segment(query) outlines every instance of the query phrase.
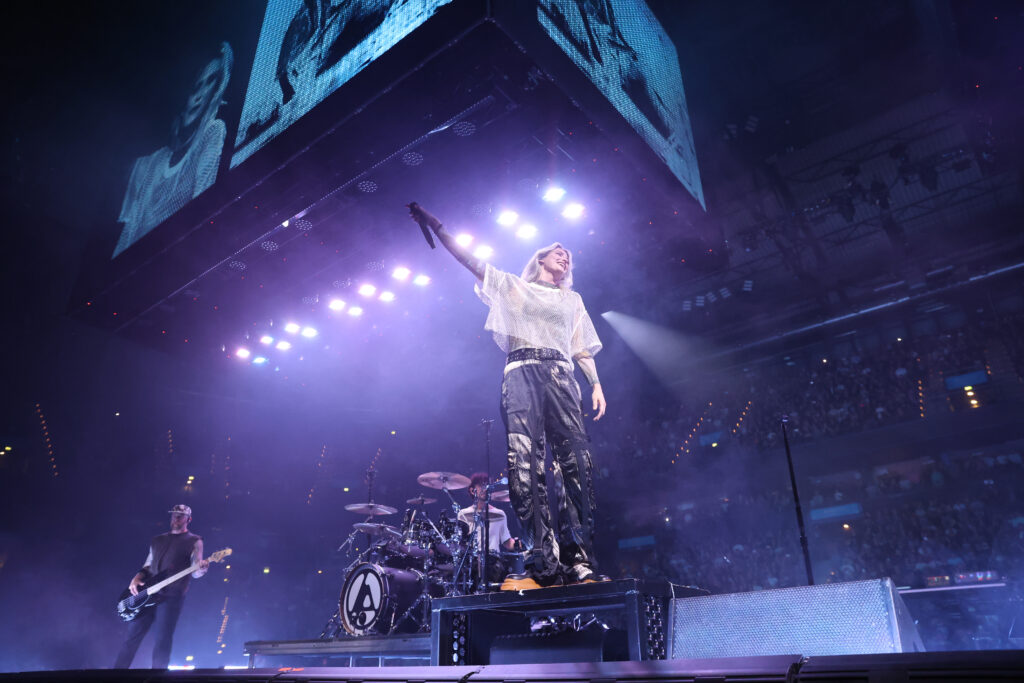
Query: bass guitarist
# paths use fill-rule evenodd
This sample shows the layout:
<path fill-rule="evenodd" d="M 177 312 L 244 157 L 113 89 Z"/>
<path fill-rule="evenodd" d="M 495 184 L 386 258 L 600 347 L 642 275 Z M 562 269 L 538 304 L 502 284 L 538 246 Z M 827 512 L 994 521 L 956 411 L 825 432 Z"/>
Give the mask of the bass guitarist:
<path fill-rule="evenodd" d="M 194 565 L 199 565 L 198 569 L 185 578 L 170 585 L 159 593 L 160 601 L 155 605 L 142 610 L 129 626 L 128 633 L 114 664 L 115 669 L 129 669 L 142 641 L 152 626 L 156 626 L 151 666 L 155 669 L 166 669 L 169 663 L 174 632 L 182 607 L 190 578 L 200 578 L 207 572 L 210 561 L 203 559 L 203 542 L 201 537 L 188 531 L 188 526 L 192 519 L 190 506 L 178 504 L 169 511 L 171 516 L 170 531 L 156 536 L 152 539 L 145 563 L 129 584 L 128 590 L 134 596 L 154 577 L 174 574 Z"/>

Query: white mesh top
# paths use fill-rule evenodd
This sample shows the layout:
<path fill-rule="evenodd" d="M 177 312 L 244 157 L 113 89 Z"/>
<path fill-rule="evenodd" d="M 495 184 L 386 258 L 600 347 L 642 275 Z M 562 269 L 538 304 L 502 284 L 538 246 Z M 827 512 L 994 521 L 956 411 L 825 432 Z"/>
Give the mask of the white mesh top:
<path fill-rule="evenodd" d="M 579 294 L 570 290 L 561 289 L 537 283 L 528 283 L 516 275 L 501 271 L 486 263 L 483 283 L 475 287 L 476 294 L 491 308 L 484 327 L 493 334 L 498 346 L 506 353 L 522 348 L 548 348 L 558 350 L 570 361 L 583 353 L 596 354 L 603 348 L 592 321 Z"/>

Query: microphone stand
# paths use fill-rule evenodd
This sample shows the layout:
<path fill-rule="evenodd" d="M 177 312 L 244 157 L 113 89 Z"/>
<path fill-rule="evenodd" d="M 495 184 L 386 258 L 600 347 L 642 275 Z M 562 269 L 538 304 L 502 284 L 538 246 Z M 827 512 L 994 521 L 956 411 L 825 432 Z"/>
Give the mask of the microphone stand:
<path fill-rule="evenodd" d="M 480 569 L 481 574 L 478 589 L 478 593 L 487 592 L 488 586 L 489 541 L 490 503 L 491 488 L 489 479 L 490 465 L 490 432 L 494 419 L 483 419 L 480 424 L 484 427 L 485 441 L 485 470 L 488 474 L 488 481 L 485 490 L 482 533 L 481 538 L 482 543 Z M 478 502 L 474 501 L 475 507 Z"/>
<path fill-rule="evenodd" d="M 813 573 L 802 510 L 799 498 L 792 457 L 787 433 L 788 415 L 782 415 L 781 424 L 784 443 L 795 507 L 796 516 L 800 535 L 800 542 L 804 559 L 808 585 L 814 585 Z"/>

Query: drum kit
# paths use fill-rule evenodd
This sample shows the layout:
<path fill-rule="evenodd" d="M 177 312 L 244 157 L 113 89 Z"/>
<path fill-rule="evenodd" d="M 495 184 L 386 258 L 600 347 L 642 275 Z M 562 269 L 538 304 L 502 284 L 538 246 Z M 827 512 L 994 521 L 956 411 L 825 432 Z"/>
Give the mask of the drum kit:
<path fill-rule="evenodd" d="M 448 498 L 454 515 L 432 519 L 426 507 L 438 502 L 438 498 L 421 494 L 406 501 L 407 505 L 400 527 L 378 521 L 398 513 L 397 508 L 372 502 L 345 505 L 347 511 L 366 516 L 366 521 L 353 524 L 353 531 L 339 549 L 355 547 L 359 534 L 365 534 L 368 544 L 345 570 L 346 577 L 339 600 L 339 606 L 320 637 L 383 635 L 429 631 L 431 600 L 438 597 L 454 596 L 489 590 L 490 586 L 480 579 L 480 544 L 472 542 L 469 526 L 458 518 L 460 507 L 450 492 L 470 487 L 470 478 L 457 473 L 436 471 L 418 475 L 417 483 Z M 509 502 L 507 489 L 491 493 L 492 502 Z"/>

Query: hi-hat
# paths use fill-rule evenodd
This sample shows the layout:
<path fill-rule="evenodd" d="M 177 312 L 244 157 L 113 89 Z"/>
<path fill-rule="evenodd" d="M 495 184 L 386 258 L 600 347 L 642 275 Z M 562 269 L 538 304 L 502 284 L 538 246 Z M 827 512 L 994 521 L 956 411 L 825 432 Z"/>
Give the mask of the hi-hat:
<path fill-rule="evenodd" d="M 451 490 L 463 489 L 468 487 L 471 482 L 469 477 L 457 473 L 436 471 L 438 472 L 426 472 L 417 477 L 417 482 L 426 487 L 434 489 Z"/>
<path fill-rule="evenodd" d="M 363 522 L 361 523 L 354 523 L 353 528 L 357 531 L 365 533 L 371 536 L 379 536 L 388 537 L 399 542 L 402 538 L 402 533 L 396 528 L 390 525 L 379 523 Z"/>
<path fill-rule="evenodd" d="M 389 506 L 373 503 L 357 503 L 344 506 L 346 510 L 366 515 L 377 516 L 395 514 L 397 509 Z"/>
<path fill-rule="evenodd" d="M 491 495 L 489 499 L 493 502 L 506 503 L 510 503 L 510 494 L 508 489 L 494 491 Z"/>
<path fill-rule="evenodd" d="M 406 503 L 412 505 L 424 505 L 431 504 L 437 502 L 437 498 L 430 498 L 423 496 L 421 493 L 419 496 L 407 500 Z"/>

